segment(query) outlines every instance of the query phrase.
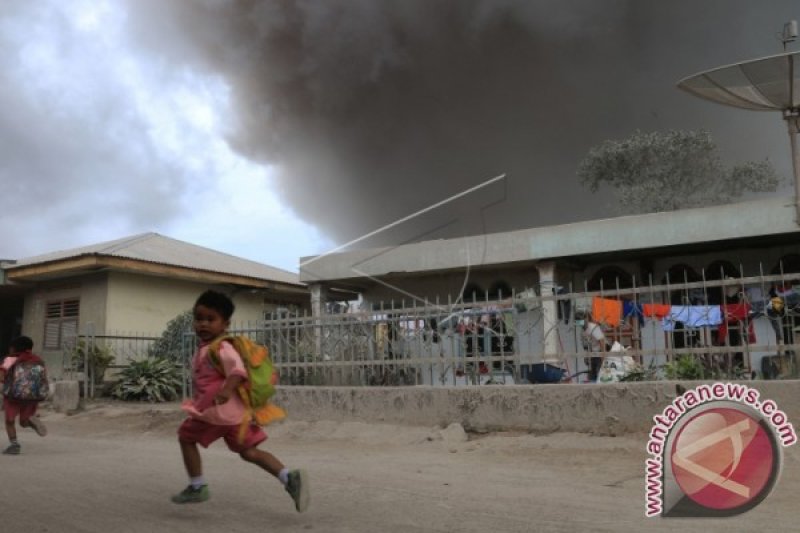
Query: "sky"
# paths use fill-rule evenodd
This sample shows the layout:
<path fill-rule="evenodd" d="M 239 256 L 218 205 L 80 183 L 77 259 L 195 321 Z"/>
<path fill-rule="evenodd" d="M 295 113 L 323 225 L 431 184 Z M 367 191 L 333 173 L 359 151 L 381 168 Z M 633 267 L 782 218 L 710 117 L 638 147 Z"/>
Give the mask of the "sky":
<path fill-rule="evenodd" d="M 247 159 L 233 151 L 224 138 L 231 109 L 231 90 L 219 76 L 176 67 L 154 55 L 139 52 L 127 36 L 124 6 L 114 1 L 4 2 L 0 8 L 0 132 L 0 180 L 2 184 L 0 257 L 11 260 L 151 231 L 296 272 L 298 257 L 326 250 L 331 244 L 322 232 L 300 218 L 277 194 L 273 166 Z"/>
<path fill-rule="evenodd" d="M 615 215 L 607 190 L 594 195 L 580 185 L 574 171 L 590 148 L 607 139 L 624 138 L 637 130 L 706 129 L 712 134 L 726 163 L 768 159 L 787 179 L 791 172 L 785 125 L 778 114 L 747 112 L 705 102 L 676 89 L 677 80 L 701 70 L 783 51 L 777 35 L 788 20 L 800 17 L 797 2 L 733 0 L 403 0 L 236 0 L 3 0 L 0 13 L 0 259 L 15 259 L 151 231 L 296 272 L 300 257 L 325 252 L 502 174 L 505 178 L 358 244 L 380 245 L 566 223 Z"/>

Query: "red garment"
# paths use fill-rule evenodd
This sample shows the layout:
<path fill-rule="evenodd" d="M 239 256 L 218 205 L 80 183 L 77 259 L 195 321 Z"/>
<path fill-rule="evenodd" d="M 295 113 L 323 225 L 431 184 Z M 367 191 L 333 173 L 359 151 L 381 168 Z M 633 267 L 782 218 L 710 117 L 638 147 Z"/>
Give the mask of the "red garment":
<path fill-rule="evenodd" d="M 219 438 L 223 438 L 230 450 L 236 453 L 240 453 L 245 450 L 256 446 L 268 438 L 262 427 L 250 424 L 247 428 L 243 441 L 239 440 L 239 425 L 224 426 L 212 424 L 193 418 L 186 418 L 178 430 L 179 439 L 184 442 L 197 443 L 206 448 Z"/>
<path fill-rule="evenodd" d="M 4 362 L 13 359 L 10 364 L 12 365 L 17 363 L 30 362 L 43 365 L 45 364 L 41 357 L 33 353 L 29 350 L 26 351 L 14 353 L 8 356 Z M 3 366 L 4 368 L 9 365 L 4 364 Z"/>
<path fill-rule="evenodd" d="M 748 320 L 751 307 L 749 303 L 745 302 L 744 303 L 728 304 L 721 306 L 723 321 L 718 330 L 718 345 L 725 345 L 729 343 L 728 334 L 728 329 L 732 326 L 738 326 L 739 323 L 743 322 L 747 324 L 747 337 L 743 340 L 749 344 L 756 344 L 756 339 L 753 321 Z"/>
<path fill-rule="evenodd" d="M 25 423 L 36 414 L 38 406 L 38 402 L 19 402 L 6 398 L 4 398 L 3 403 L 6 422 L 14 422 L 18 416 L 20 423 Z"/>
<path fill-rule="evenodd" d="M 642 307 L 644 316 L 650 318 L 662 319 L 670 315 L 671 311 L 671 305 L 665 304 L 643 304 Z"/>

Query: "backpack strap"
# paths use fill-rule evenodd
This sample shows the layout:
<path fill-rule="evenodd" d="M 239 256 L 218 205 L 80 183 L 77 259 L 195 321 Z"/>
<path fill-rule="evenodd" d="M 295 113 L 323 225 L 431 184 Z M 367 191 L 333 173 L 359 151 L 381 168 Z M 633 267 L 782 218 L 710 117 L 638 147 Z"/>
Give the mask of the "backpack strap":
<path fill-rule="evenodd" d="M 212 365 L 222 376 L 227 378 L 227 376 L 219 354 L 222 341 L 227 341 L 232 346 L 239 356 L 242 361 L 243 366 L 247 369 L 247 364 L 246 357 L 242 352 L 242 347 L 238 337 L 230 335 L 224 335 L 212 340 L 209 346 L 208 356 Z M 237 387 L 237 391 L 245 406 L 248 412 L 253 412 L 250 406 L 249 397 L 247 393 L 246 386 L 244 382 Z"/>
<path fill-rule="evenodd" d="M 225 377 L 225 372 L 219 354 L 221 343 L 225 341 L 231 342 L 233 336 L 227 335 L 222 335 L 211 341 L 209 345 L 208 357 L 213 367 L 221 374 Z"/>

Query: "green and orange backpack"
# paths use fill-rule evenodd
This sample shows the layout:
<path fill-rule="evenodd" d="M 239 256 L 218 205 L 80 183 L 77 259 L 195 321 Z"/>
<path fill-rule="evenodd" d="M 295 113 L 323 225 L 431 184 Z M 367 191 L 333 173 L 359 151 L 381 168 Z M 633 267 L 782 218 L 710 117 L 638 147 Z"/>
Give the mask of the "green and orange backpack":
<path fill-rule="evenodd" d="M 270 401 L 275 392 L 278 375 L 274 367 L 267 347 L 256 343 L 247 337 L 235 335 L 223 335 L 213 340 L 209 347 L 209 358 L 215 369 L 224 375 L 224 370 L 219 355 L 219 347 L 222 341 L 228 341 L 239 354 L 247 371 L 248 379 L 236 389 L 245 407 L 245 414 L 241 423 L 239 433 L 240 441 L 244 440 L 245 433 L 248 425 L 253 424 L 263 426 L 286 417 L 285 411 Z"/>

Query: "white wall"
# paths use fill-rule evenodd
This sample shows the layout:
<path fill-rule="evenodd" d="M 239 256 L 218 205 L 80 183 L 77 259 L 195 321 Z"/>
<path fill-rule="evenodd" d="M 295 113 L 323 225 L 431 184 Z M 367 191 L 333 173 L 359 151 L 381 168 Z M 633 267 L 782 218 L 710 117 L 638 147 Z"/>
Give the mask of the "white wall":
<path fill-rule="evenodd" d="M 128 273 L 111 272 L 109 276 L 108 289 L 106 333 L 136 332 L 151 335 L 158 335 L 163 331 L 167 323 L 181 313 L 191 309 L 198 295 L 204 290 L 204 286 L 197 283 Z"/>
<path fill-rule="evenodd" d="M 23 314 L 22 334 L 31 337 L 34 343 L 34 351 L 44 358 L 52 376 L 58 377 L 62 374 L 64 354 L 62 350 L 44 350 L 44 342 L 45 312 L 47 303 L 52 301 L 76 298 L 80 300 L 79 330 L 83 331 L 89 323 L 95 324 L 95 332 L 102 332 L 105 327 L 105 312 L 107 296 L 106 274 L 97 274 L 41 284 L 26 295 Z"/>
<path fill-rule="evenodd" d="M 231 288 L 201 283 L 119 272 L 110 272 L 77 277 L 70 279 L 41 283 L 26 295 L 23 314 L 22 334 L 31 337 L 34 342 L 34 350 L 44 358 L 53 377 L 58 378 L 63 375 L 64 357 L 63 350 L 45 350 L 43 345 L 46 304 L 51 301 L 75 298 L 80 300 L 79 333 L 84 334 L 90 330 L 97 335 L 110 335 L 131 334 L 147 336 L 159 336 L 164 330 L 168 322 L 184 311 L 191 309 L 198 296 L 205 290 L 211 288 L 231 295 Z M 233 319 L 234 325 L 262 320 L 264 294 L 243 290 L 233 291 L 232 296 L 236 309 Z"/>
<path fill-rule="evenodd" d="M 221 287 L 202 283 L 126 273 L 113 272 L 109 275 L 106 332 L 141 332 L 159 336 L 168 322 L 183 312 L 191 309 L 199 295 L 207 289 L 214 289 L 232 296 L 236 309 L 232 319 L 233 323 L 256 321 L 262 319 L 263 307 L 263 295 L 245 290 L 231 291 L 229 287 Z"/>

